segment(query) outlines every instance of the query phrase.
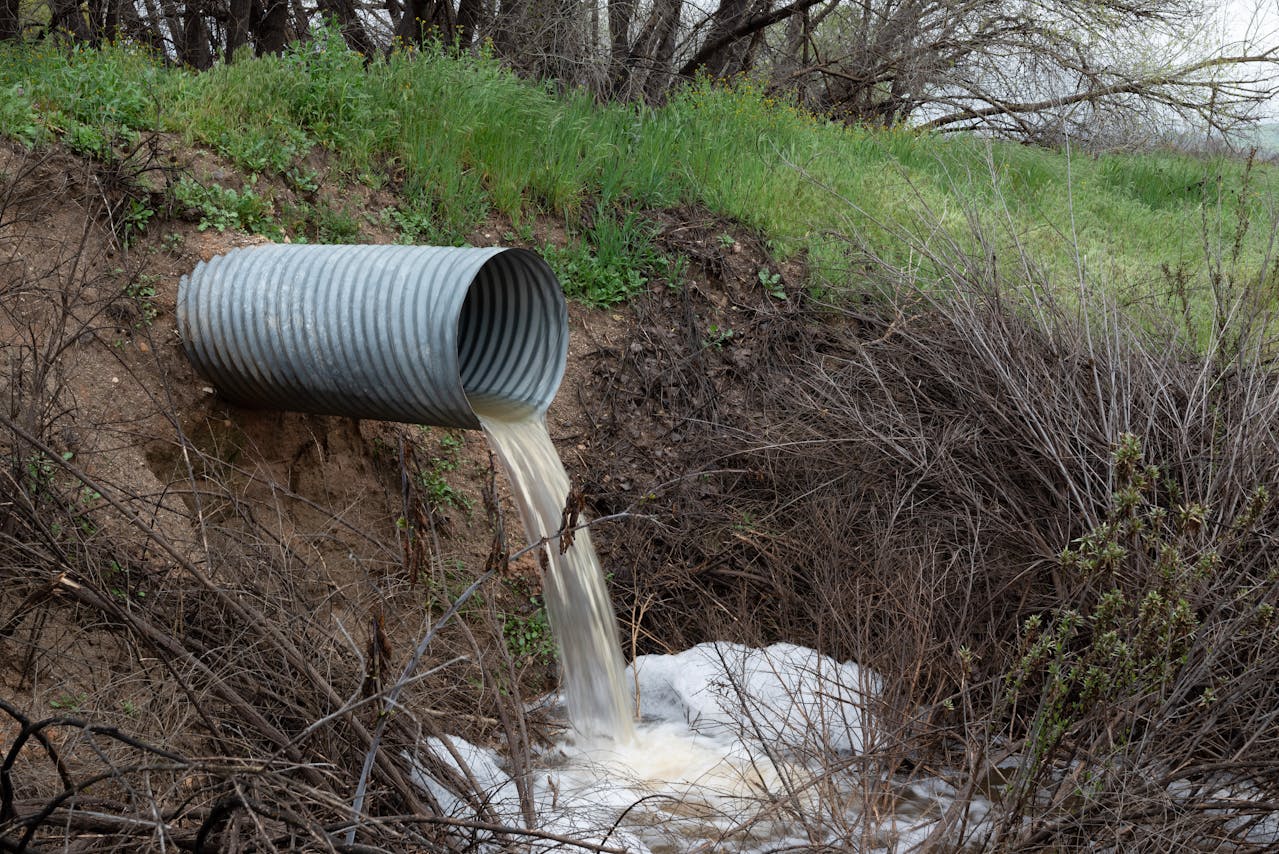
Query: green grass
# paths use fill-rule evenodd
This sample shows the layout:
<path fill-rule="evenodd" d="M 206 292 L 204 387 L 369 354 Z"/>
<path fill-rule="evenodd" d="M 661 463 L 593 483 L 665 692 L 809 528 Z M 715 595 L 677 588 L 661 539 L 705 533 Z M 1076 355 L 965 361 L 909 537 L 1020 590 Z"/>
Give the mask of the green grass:
<path fill-rule="evenodd" d="M 365 62 L 329 30 L 277 57 L 250 58 L 200 74 L 160 66 L 135 47 L 66 50 L 48 44 L 0 49 L 0 128 L 30 146 L 58 138 L 92 156 L 110 156 L 111 147 L 144 131 L 168 131 L 219 152 L 247 172 L 297 180 L 302 158 L 317 148 L 329 151 L 344 180 L 391 186 L 403 201 L 388 213 L 407 238 L 459 243 L 495 209 L 519 224 L 544 212 L 564 217 L 577 243 L 552 254 L 560 269 L 584 282 L 574 295 L 603 305 L 633 294 L 655 265 L 650 239 L 606 232 L 642 227 L 642 210 L 695 203 L 759 230 L 779 258 L 807 252 L 814 287 L 838 288 L 854 277 L 860 252 L 852 235 L 892 262 L 916 265 L 920 242 L 947 237 L 976 252 L 978 230 L 995 243 L 980 250 L 1009 260 L 1025 252 L 1052 278 L 1073 282 L 1082 263 L 1088 274 L 1126 290 L 1156 289 L 1162 268 L 1203 270 L 1206 241 L 1230 242 L 1241 221 L 1261 221 L 1263 198 L 1279 195 L 1279 173 L 1261 165 L 1248 176 L 1241 161 L 1166 154 L 1074 155 L 976 138 L 844 127 L 803 113 L 744 82 L 728 86 L 697 82 L 660 107 L 598 104 L 581 93 L 557 94 L 547 86 L 520 80 L 489 57 L 461 56 L 432 47 Z M 1261 261 L 1266 235 L 1254 227 L 1237 254 L 1242 264 Z"/>

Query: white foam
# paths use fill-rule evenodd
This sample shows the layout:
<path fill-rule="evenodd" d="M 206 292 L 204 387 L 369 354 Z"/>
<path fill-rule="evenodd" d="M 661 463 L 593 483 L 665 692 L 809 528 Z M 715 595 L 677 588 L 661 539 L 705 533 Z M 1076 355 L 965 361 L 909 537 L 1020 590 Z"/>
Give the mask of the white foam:
<path fill-rule="evenodd" d="M 529 783 L 540 830 L 641 852 L 683 851 L 708 843 L 715 850 L 760 850 L 811 841 L 797 816 L 824 809 L 809 781 L 820 769 L 813 751 L 848 752 L 863 745 L 864 703 L 879 690 L 878 677 L 851 664 L 842 664 L 801 647 L 780 643 L 763 651 L 723 642 L 701 645 L 674 656 L 642 656 L 628 672 L 643 718 L 631 740 L 588 739 L 578 733 L 538 755 Z M 493 752 L 456 739 L 451 742 L 493 815 L 517 827 L 523 822 L 516 788 Z M 468 802 L 424 772 L 417 777 L 447 812 L 464 816 Z M 462 770 L 438 739 L 422 744 L 454 771 Z M 499 850 L 498 842 L 486 836 L 484 840 Z"/>
<path fill-rule="evenodd" d="M 804 647 L 780 642 L 762 650 L 733 643 L 704 643 L 675 655 L 639 655 L 628 669 L 628 679 L 638 694 L 640 715 L 645 718 L 685 723 L 693 732 L 728 736 L 798 750 L 863 751 L 868 720 L 867 706 L 882 691 L 881 677 L 850 662 L 841 663 Z"/>

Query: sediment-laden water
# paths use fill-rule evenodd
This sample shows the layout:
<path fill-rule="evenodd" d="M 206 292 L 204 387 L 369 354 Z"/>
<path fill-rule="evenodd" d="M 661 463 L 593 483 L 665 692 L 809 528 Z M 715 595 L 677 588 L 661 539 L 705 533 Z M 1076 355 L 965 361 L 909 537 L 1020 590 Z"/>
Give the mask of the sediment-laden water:
<path fill-rule="evenodd" d="M 544 597 L 551 626 L 559 649 L 566 708 L 573 727 L 584 739 L 604 739 L 619 743 L 630 742 L 634 736 L 632 713 L 623 677 L 624 668 L 615 615 L 606 590 L 604 576 L 588 530 L 579 527 L 570 538 L 548 540 L 544 547 Z M 504 466 L 530 543 L 552 537 L 560 530 L 570 487 L 569 479 L 541 416 L 517 417 L 480 413 L 480 420 L 491 445 Z"/>

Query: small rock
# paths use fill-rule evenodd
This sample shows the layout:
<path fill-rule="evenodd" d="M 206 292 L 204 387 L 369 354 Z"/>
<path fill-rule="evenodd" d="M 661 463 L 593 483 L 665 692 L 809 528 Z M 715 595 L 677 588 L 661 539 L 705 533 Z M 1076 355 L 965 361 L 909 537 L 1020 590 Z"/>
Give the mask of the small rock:
<path fill-rule="evenodd" d="M 120 380 L 118 376 L 113 376 L 110 381 L 114 384 L 119 384 Z"/>

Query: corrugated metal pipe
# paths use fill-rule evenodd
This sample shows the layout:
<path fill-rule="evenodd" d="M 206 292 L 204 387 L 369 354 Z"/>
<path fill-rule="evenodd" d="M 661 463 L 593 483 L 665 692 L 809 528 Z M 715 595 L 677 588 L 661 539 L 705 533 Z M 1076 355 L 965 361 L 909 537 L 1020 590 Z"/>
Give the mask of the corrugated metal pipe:
<path fill-rule="evenodd" d="M 407 246 L 268 245 L 234 250 L 200 264 L 180 282 L 177 307 L 178 327 L 189 361 L 230 400 L 241 405 L 466 428 L 480 428 L 476 413 L 517 415 L 529 411 L 544 412 L 554 396 L 565 369 L 568 338 L 566 304 L 557 278 L 543 259 L 524 249 Z"/>

